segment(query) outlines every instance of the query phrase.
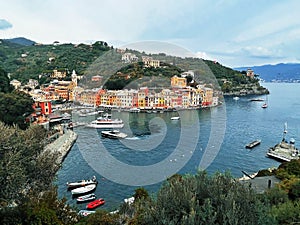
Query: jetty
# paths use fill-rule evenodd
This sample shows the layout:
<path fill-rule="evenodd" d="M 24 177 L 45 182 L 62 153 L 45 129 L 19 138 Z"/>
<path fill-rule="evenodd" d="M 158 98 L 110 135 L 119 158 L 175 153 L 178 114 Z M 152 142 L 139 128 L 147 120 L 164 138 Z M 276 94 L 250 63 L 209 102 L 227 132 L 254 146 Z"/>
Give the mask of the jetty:
<path fill-rule="evenodd" d="M 42 156 L 45 154 L 51 154 L 56 155 L 56 163 L 57 165 L 61 165 L 61 164 L 68 153 L 75 142 L 77 138 L 77 134 L 74 132 L 70 130 L 66 130 L 63 134 L 59 136 L 56 140 L 45 146 L 44 150 L 42 151 L 41 156 Z"/>

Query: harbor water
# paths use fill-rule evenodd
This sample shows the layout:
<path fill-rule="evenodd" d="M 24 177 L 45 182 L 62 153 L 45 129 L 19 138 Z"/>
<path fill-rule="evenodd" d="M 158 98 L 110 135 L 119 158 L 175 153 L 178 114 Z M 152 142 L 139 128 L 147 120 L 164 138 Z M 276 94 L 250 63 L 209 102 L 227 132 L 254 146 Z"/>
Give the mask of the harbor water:
<path fill-rule="evenodd" d="M 175 112 L 155 113 L 135 113 L 112 111 L 112 117 L 122 119 L 126 125 L 120 131 L 128 134 L 128 138 L 121 140 L 116 140 L 101 137 L 100 131 L 92 128 L 78 127 L 73 129 L 78 135 L 77 140 L 63 162 L 61 169 L 58 171 L 55 183 L 58 187 L 59 197 L 66 197 L 69 203 L 83 209 L 86 204 L 78 204 L 66 187 L 67 182 L 90 178 L 95 175 L 99 181 L 95 194 L 100 198 L 104 198 L 106 202 L 103 208 L 114 210 L 122 203 L 124 199 L 132 196 L 136 188 L 141 186 L 147 189 L 150 194 L 156 192 L 162 184 L 163 180 L 175 173 L 185 174 L 189 173 L 194 174 L 199 169 L 205 169 L 210 173 L 229 171 L 235 178 L 243 175 L 241 171 L 245 171 L 250 174 L 262 169 L 279 166 L 279 162 L 266 157 L 266 151 L 272 146 L 281 141 L 285 121 L 288 125 L 288 131 L 287 138 L 294 138 L 296 142 L 296 147 L 300 147 L 300 84 L 292 83 L 263 83 L 262 85 L 269 89 L 270 95 L 266 96 L 245 96 L 235 100 L 231 97 L 226 97 L 224 104 L 218 107 L 199 110 L 191 110 Z M 246 149 L 245 145 L 257 139 L 261 139 L 261 144 L 251 149 Z M 268 108 L 261 107 L 264 102 L 249 100 L 254 97 L 259 97 L 268 101 Z M 170 120 L 175 116 L 180 116 L 180 120 Z"/>

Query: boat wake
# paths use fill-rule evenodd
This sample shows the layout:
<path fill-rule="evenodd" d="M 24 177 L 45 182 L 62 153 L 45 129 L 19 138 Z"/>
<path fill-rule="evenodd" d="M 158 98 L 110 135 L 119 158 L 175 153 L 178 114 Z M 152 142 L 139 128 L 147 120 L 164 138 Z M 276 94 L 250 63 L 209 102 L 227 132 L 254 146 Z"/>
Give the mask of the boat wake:
<path fill-rule="evenodd" d="M 128 138 L 124 138 L 127 140 L 140 140 L 140 137 L 126 137 Z"/>

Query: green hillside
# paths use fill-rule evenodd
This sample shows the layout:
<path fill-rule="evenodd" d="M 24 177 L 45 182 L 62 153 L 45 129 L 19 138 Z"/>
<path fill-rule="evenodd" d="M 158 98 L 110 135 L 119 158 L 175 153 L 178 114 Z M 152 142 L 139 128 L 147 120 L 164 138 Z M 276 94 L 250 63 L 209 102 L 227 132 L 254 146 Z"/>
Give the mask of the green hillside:
<path fill-rule="evenodd" d="M 240 90 L 247 90 L 247 94 L 262 94 L 268 91 L 260 87 L 257 79 L 250 79 L 240 72 L 223 66 L 217 62 L 195 58 L 182 58 L 173 56 L 169 56 L 163 53 L 146 55 L 147 54 L 132 50 L 128 50 L 125 52 L 132 52 L 139 58 L 139 62 L 131 64 L 121 62 L 122 54 L 105 42 L 98 41 L 91 45 L 83 44 L 61 44 L 57 42 L 48 45 L 38 44 L 26 46 L 10 42 L 6 40 L 1 40 L 0 47 L 0 66 L 9 74 L 11 79 L 16 79 L 24 83 L 31 79 L 37 79 L 41 84 L 50 82 L 50 75 L 54 69 L 67 71 L 69 77 L 73 69 L 80 75 L 84 75 L 84 79 L 80 82 L 87 87 L 93 87 L 90 81 L 92 76 L 96 75 L 100 75 L 104 77 L 102 85 L 110 89 L 121 89 L 130 84 L 135 83 L 132 87 L 140 86 L 133 81 L 138 79 L 141 80 L 140 85 L 150 84 L 151 81 L 153 86 L 164 86 L 167 79 L 174 75 L 180 76 L 181 72 L 192 70 L 194 71 L 196 83 L 203 84 L 210 84 L 216 89 L 222 89 L 223 92 L 230 94 L 239 94 Z M 143 68 L 141 60 L 141 56 L 150 56 L 154 59 L 161 61 L 161 68 Z"/>

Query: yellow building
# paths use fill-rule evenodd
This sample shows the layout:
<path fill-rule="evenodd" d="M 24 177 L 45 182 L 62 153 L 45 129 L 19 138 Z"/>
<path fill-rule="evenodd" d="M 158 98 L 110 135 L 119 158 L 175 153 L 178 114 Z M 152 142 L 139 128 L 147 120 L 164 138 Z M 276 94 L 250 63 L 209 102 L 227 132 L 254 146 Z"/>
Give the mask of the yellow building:
<path fill-rule="evenodd" d="M 187 85 L 187 79 L 185 78 L 179 77 L 175 75 L 175 77 L 174 75 L 171 79 L 171 87 L 174 88 L 185 88 Z"/>
<path fill-rule="evenodd" d="M 65 78 L 67 74 L 66 75 L 66 71 L 53 70 L 53 73 L 51 74 L 51 78 L 56 79 L 61 79 Z"/>

